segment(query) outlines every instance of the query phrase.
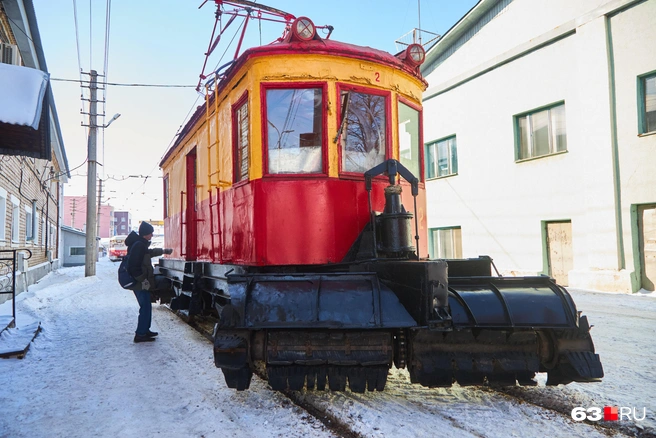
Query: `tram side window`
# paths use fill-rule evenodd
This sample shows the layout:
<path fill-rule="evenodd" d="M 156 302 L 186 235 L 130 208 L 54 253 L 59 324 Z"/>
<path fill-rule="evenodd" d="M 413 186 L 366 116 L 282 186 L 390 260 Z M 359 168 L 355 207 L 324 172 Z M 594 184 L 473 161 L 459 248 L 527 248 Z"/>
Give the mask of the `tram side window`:
<path fill-rule="evenodd" d="M 249 163 L 249 140 L 248 136 L 249 128 L 249 116 L 247 96 L 244 96 L 233 108 L 233 127 L 234 157 L 233 182 L 237 183 L 248 179 Z"/>
<path fill-rule="evenodd" d="M 266 91 L 267 130 L 268 152 L 268 174 L 288 174 L 321 173 L 323 169 L 322 144 L 323 134 L 323 116 L 322 112 L 323 88 L 273 88 Z"/>
<path fill-rule="evenodd" d="M 399 150 L 400 162 L 418 178 L 422 180 L 420 173 L 420 135 L 419 112 L 413 108 L 403 103 L 399 102 L 398 107 L 399 129 Z"/>
<path fill-rule="evenodd" d="M 164 195 L 163 204 L 163 217 L 168 219 L 169 215 L 169 206 L 170 202 L 169 197 L 170 189 L 169 180 L 169 176 L 168 174 L 164 176 L 163 183 L 163 197 Z"/>
<path fill-rule="evenodd" d="M 386 122 L 386 100 L 384 96 L 352 91 L 341 91 L 341 112 L 340 119 L 341 137 L 340 141 L 341 147 L 341 171 L 346 172 L 363 173 L 384 161 L 387 147 Z"/>

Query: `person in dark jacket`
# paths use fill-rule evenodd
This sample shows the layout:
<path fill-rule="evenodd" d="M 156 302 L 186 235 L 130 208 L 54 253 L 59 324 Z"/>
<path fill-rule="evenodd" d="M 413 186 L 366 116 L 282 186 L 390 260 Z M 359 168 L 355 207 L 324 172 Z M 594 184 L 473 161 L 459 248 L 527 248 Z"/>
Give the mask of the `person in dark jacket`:
<path fill-rule="evenodd" d="M 132 231 L 125 240 L 128 251 L 129 258 L 127 267 L 128 271 L 136 281 L 132 288 L 140 307 L 137 327 L 134 339 L 134 343 L 154 341 L 158 333 L 150 330 L 152 315 L 152 307 L 150 295 L 150 290 L 155 284 L 154 272 L 151 260 L 150 258 L 172 253 L 172 249 L 167 249 L 157 248 L 149 249 L 150 242 L 153 236 L 154 229 L 152 225 L 144 221 L 140 225 L 138 234 Z"/>

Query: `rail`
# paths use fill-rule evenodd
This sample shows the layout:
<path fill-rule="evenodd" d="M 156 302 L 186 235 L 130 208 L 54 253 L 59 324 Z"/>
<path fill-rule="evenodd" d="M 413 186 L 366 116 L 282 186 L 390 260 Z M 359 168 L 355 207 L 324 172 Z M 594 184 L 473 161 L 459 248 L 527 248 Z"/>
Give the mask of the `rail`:
<path fill-rule="evenodd" d="M 16 316 L 15 298 L 16 296 L 16 280 L 17 252 L 28 252 L 29 256 L 25 260 L 32 258 L 32 252 L 28 249 L 21 249 L 19 250 L 0 250 L 0 295 L 7 295 L 11 294 L 12 304 L 12 319 L 8 326 L 11 327 L 15 326 Z"/>

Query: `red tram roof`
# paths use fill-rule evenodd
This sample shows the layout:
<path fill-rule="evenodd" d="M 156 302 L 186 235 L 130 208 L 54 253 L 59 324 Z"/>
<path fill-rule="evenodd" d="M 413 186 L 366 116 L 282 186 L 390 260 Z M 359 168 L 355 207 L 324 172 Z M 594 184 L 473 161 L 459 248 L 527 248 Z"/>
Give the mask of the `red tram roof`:
<path fill-rule="evenodd" d="M 340 42 L 334 40 L 318 38 L 310 41 L 293 41 L 276 43 L 250 48 L 240 55 L 232 66 L 226 71 L 225 76 L 218 85 L 220 92 L 245 63 L 251 59 L 263 56 L 288 55 L 306 55 L 313 54 L 346 57 L 379 63 L 404 72 L 418 79 L 426 86 L 426 82 L 421 75 L 418 68 L 407 63 L 395 56 L 387 52 L 369 47 Z M 185 136 L 197 122 L 205 110 L 205 104 L 200 104 L 193 115 L 180 132 L 175 142 L 160 161 L 160 167 L 175 151 Z"/>

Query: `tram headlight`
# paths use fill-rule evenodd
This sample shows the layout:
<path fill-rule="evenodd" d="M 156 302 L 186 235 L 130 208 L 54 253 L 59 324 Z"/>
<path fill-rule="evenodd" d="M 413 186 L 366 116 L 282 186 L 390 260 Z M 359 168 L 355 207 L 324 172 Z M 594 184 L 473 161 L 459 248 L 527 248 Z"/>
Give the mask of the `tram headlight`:
<path fill-rule="evenodd" d="M 303 41 L 307 41 L 311 40 L 315 37 L 316 33 L 316 28 L 313 22 L 309 18 L 305 17 L 299 17 L 293 22 L 292 27 L 292 31 L 295 37 Z"/>
<path fill-rule="evenodd" d="M 418 66 L 422 64 L 425 60 L 425 50 L 420 44 L 414 43 L 408 46 L 406 50 L 406 60 L 412 64 Z"/>

